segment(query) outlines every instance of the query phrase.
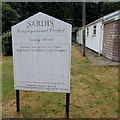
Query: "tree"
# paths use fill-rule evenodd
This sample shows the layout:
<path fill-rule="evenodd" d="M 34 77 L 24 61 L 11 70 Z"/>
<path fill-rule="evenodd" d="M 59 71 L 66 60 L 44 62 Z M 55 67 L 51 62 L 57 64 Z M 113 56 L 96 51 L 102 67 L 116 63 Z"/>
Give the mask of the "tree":
<path fill-rule="evenodd" d="M 110 13 L 115 11 L 120 10 L 120 2 L 104 2 L 102 6 L 101 7 L 101 16 L 103 16 Z"/>
<path fill-rule="evenodd" d="M 80 2 L 74 2 L 72 3 L 73 9 L 73 14 L 74 26 L 76 26 L 81 27 L 82 25 L 82 3 Z"/>
<path fill-rule="evenodd" d="M 36 13 L 37 12 L 38 12 L 39 7 L 40 9 L 39 3 L 32 2 L 34 3 L 28 2 L 10 2 L 6 3 L 9 4 L 12 8 L 12 9 L 16 10 L 19 15 L 19 21 L 21 21 Z"/>
<path fill-rule="evenodd" d="M 73 7 L 71 3 L 67 2 L 53 2 L 55 3 L 47 2 L 8 2 L 8 3 L 12 8 L 16 10 L 19 15 L 19 21 L 21 21 L 37 13 L 38 12 L 42 12 L 52 16 L 59 19 L 66 21 L 68 19 L 74 18 L 73 17 Z"/>
<path fill-rule="evenodd" d="M 12 21 L 18 21 L 18 16 L 17 12 L 13 9 L 12 9 L 10 5 L 5 3 L 2 3 L 2 33 L 6 32 L 10 30 L 12 25 Z"/>
<path fill-rule="evenodd" d="M 82 25 L 82 3 L 80 2 L 53 2 L 55 3 L 49 2 L 8 2 L 9 5 L 15 10 L 16 10 L 19 15 L 19 21 L 21 21 L 37 13 L 38 12 L 42 12 L 57 18 L 63 20 L 63 21 L 67 21 L 67 19 L 72 21 L 73 26 L 76 26 L 81 27 Z M 120 9 L 120 2 L 101 2 L 86 2 L 86 24 L 87 24 L 94 21 L 107 14 L 116 10 Z"/>
<path fill-rule="evenodd" d="M 101 11 L 101 7 L 103 3 L 99 2 L 100 3 L 94 2 L 89 2 L 87 3 L 86 4 L 86 24 L 90 23 L 100 18 L 101 17 L 100 13 Z"/>

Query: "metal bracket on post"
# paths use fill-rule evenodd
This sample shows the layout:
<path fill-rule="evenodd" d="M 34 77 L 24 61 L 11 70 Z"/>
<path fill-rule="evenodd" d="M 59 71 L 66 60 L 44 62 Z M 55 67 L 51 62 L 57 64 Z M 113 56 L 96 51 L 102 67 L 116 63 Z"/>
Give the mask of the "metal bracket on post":
<path fill-rule="evenodd" d="M 69 107 L 70 97 L 70 93 L 66 93 L 66 117 L 69 118 Z"/>
<path fill-rule="evenodd" d="M 19 94 L 19 90 L 16 90 L 16 104 L 17 112 L 21 111 L 20 110 L 20 99 Z"/>

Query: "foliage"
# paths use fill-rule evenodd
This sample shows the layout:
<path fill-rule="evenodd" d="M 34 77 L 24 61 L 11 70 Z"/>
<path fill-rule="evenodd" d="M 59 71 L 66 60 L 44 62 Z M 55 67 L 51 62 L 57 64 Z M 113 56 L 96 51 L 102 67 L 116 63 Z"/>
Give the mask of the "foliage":
<path fill-rule="evenodd" d="M 73 2 L 72 4 L 73 8 L 73 15 L 72 13 L 73 18 L 74 22 L 73 20 L 73 25 L 76 26 L 81 26 L 82 24 L 82 3 Z"/>
<path fill-rule="evenodd" d="M 33 15 L 38 12 L 42 12 L 57 18 L 62 20 L 65 21 L 71 20 L 73 26 L 82 26 L 82 2 L 53 2 L 55 3 L 47 2 L 9 2 L 6 4 L 9 4 L 12 8 L 12 9 L 16 10 L 19 15 L 19 21 L 21 21 Z M 95 20 L 111 12 L 113 12 L 120 9 L 120 2 L 86 2 L 86 24 L 87 24 L 94 21 Z"/>
<path fill-rule="evenodd" d="M 100 17 L 101 7 L 103 3 L 97 3 L 89 2 L 87 3 L 86 4 L 86 24 L 87 24 L 96 20 L 100 18 L 101 16 Z"/>
<path fill-rule="evenodd" d="M 60 2 L 59 4 L 59 2 L 55 2 L 53 5 L 53 3 L 45 2 L 46 3 L 42 2 L 13 2 L 15 3 L 11 2 L 7 4 L 10 4 L 11 7 L 16 10 L 20 17 L 19 18 L 20 22 L 21 21 L 33 15 L 38 12 L 42 12 L 50 15 L 63 20 L 67 20 L 66 19 L 71 17 L 72 16 L 71 11 L 72 13 L 72 8 L 71 10 L 72 6 L 71 3 Z"/>
<path fill-rule="evenodd" d="M 7 56 L 8 55 L 12 55 L 12 39 L 11 32 L 7 32 L 3 34 L 2 37 L 2 49 L 3 55 Z"/>
<path fill-rule="evenodd" d="M 2 33 L 4 33 L 10 30 L 12 25 L 12 21 L 18 21 L 18 16 L 17 12 L 13 9 L 12 9 L 10 5 L 5 3 L 2 3 Z"/>
<path fill-rule="evenodd" d="M 82 25 L 82 3 L 80 2 L 54 2 L 54 4 L 49 2 L 9 2 L 7 3 L 2 3 L 3 10 L 2 15 L 2 27 L 3 33 L 4 33 L 10 30 L 12 25 L 11 22 L 14 21 L 20 22 L 21 21 L 33 15 L 38 12 L 42 12 L 67 22 L 69 21 L 73 26 L 77 26 L 81 27 Z M 86 5 L 86 24 L 87 24 L 107 14 L 115 11 L 120 9 L 120 2 L 87 2 Z M 10 51 L 3 45 L 3 49 L 4 55 L 8 55 L 7 54 L 11 55 L 11 41 L 8 37 L 8 33 L 10 35 L 9 31 L 6 35 L 7 35 L 7 40 L 4 40 L 3 44 L 5 41 L 6 41 L 9 46 Z M 0 16 L 1 18 L 1 13 Z M 1 3 L 0 5 L 1 7 Z M 5 36 L 4 34 L 3 36 Z"/>
<path fill-rule="evenodd" d="M 101 7 L 101 16 L 103 16 L 112 12 L 117 11 L 115 10 L 120 10 L 120 2 L 107 2 L 103 3 L 103 5 Z"/>

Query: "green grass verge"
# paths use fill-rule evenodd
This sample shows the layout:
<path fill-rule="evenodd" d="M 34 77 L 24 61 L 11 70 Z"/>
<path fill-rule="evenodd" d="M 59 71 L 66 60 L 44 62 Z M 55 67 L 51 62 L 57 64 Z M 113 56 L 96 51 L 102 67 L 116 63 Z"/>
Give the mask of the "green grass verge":
<path fill-rule="evenodd" d="M 72 48 L 72 55 L 71 76 L 71 84 L 70 105 L 70 118 L 117 118 L 120 110 L 118 108 L 118 70 L 120 66 L 92 66 L 92 64 L 86 57 L 82 57 L 82 55 L 77 49 L 74 45 Z M 3 77 L 2 81 L 3 103 L 3 116 L 4 118 L 8 117 L 19 118 L 65 118 L 65 94 L 61 93 L 37 92 L 25 91 L 20 91 L 20 97 L 21 109 L 20 114 L 16 113 L 15 101 L 15 97 L 13 74 L 13 65 L 12 58 L 11 56 L 7 57 L 4 56 L 2 65 L 3 67 L 2 77 Z"/>

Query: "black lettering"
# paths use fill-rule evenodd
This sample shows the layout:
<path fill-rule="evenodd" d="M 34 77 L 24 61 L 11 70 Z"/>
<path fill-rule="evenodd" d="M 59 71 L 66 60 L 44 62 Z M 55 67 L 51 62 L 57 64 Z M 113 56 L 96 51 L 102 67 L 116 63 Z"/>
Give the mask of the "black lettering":
<path fill-rule="evenodd" d="M 42 26 L 40 24 L 40 21 L 36 21 L 36 25 L 38 26 Z"/>
<path fill-rule="evenodd" d="M 34 20 L 32 23 L 32 26 L 35 26 L 36 25 Z"/>
<path fill-rule="evenodd" d="M 47 26 L 51 26 L 49 24 L 49 21 L 47 21 Z"/>
<path fill-rule="evenodd" d="M 27 28 L 29 28 L 31 25 L 31 21 L 29 21 L 28 24 Z"/>
<path fill-rule="evenodd" d="M 50 21 L 50 26 L 53 26 L 53 20 Z"/>
<path fill-rule="evenodd" d="M 46 21 L 41 21 L 41 26 L 46 26 L 47 22 L 46 24 Z"/>
<path fill-rule="evenodd" d="M 53 26 L 54 28 L 54 25 L 53 20 L 48 21 L 50 20 L 45 21 L 41 21 L 37 20 L 39 21 L 28 21 L 28 25 L 27 28 L 32 27 L 47 26 Z"/>

